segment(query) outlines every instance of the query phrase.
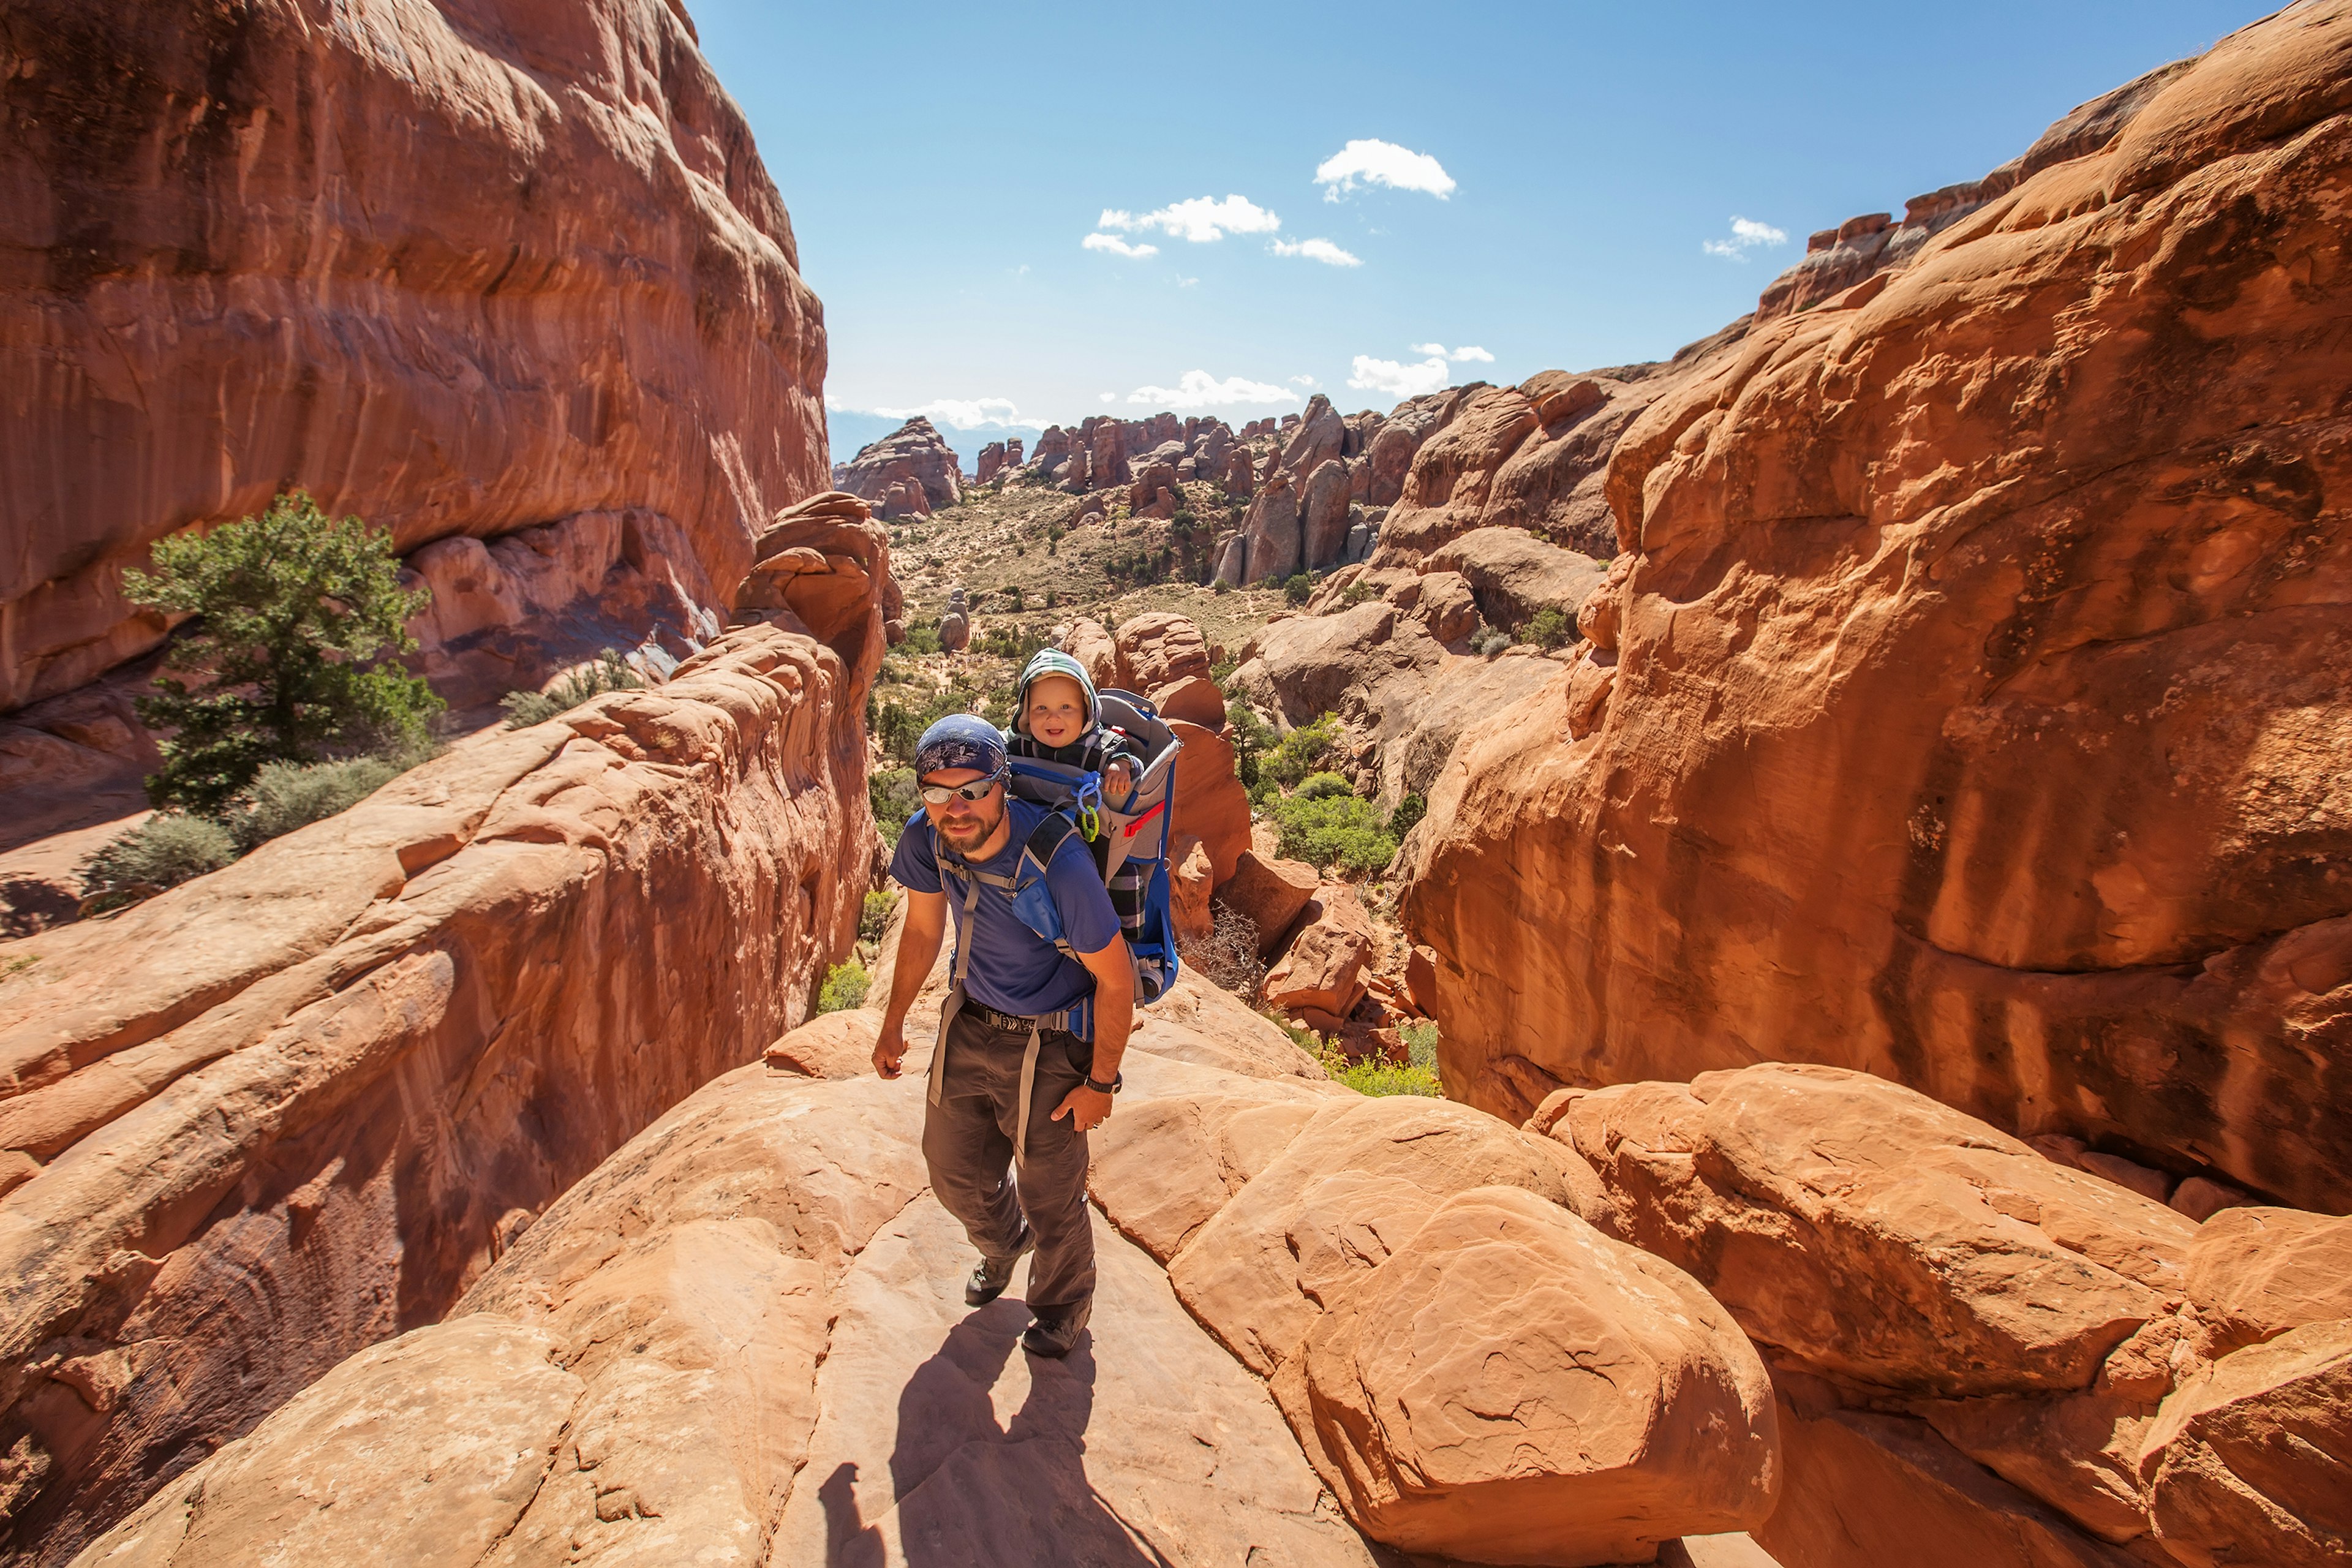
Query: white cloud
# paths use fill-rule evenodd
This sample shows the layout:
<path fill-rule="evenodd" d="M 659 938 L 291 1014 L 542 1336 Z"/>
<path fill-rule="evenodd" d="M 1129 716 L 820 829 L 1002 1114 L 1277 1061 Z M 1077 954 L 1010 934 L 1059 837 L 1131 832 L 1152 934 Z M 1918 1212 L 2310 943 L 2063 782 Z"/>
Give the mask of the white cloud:
<path fill-rule="evenodd" d="M 1191 288 L 1196 286 L 1200 280 L 1197 277 L 1179 277 L 1175 279 L 1179 288 Z"/>
<path fill-rule="evenodd" d="M 1084 249 L 1104 251 L 1132 258 L 1147 258 L 1158 254 L 1158 247 L 1150 244 L 1133 245 L 1112 235 L 1097 232 L 1088 234 L 1081 242 Z"/>
<path fill-rule="evenodd" d="M 1109 404 L 1117 401 L 1118 395 L 1115 392 L 1106 391 L 1098 395 L 1098 400 L 1103 403 Z"/>
<path fill-rule="evenodd" d="M 1195 244 L 1221 240 L 1226 233 L 1274 232 L 1281 226 L 1278 216 L 1235 194 L 1220 200 L 1205 196 L 1185 200 L 1139 216 L 1122 209 L 1104 209 L 1097 226 L 1098 229 L 1115 229 L 1129 232 L 1155 229 Z"/>
<path fill-rule="evenodd" d="M 1728 239 L 1710 239 L 1703 242 L 1702 250 L 1707 254 L 1743 262 L 1747 259 L 1747 252 L 1752 248 L 1779 247 L 1787 243 L 1789 237 L 1784 231 L 1767 224 L 1735 216 L 1730 218 L 1731 235 Z"/>
<path fill-rule="evenodd" d="M 1377 139 L 1349 140 L 1339 153 L 1324 161 L 1316 170 L 1314 183 L 1327 186 L 1326 201 L 1338 201 L 1343 193 L 1354 191 L 1359 182 L 1429 194 L 1442 199 L 1449 197 L 1457 184 L 1433 156 Z"/>
<path fill-rule="evenodd" d="M 1482 347 L 1468 345 L 1451 350 L 1438 343 L 1429 343 L 1408 345 L 1411 351 L 1417 353 L 1446 359 L 1455 363 L 1472 362 L 1493 363 L 1495 356 Z"/>
<path fill-rule="evenodd" d="M 1318 384 L 1315 377 L 1306 374 L 1297 374 L 1289 378 L 1293 384 L 1310 387 Z"/>
<path fill-rule="evenodd" d="M 1177 387 L 1139 386 L 1127 396 L 1128 404 L 1151 404 L 1172 411 L 1249 405 L 1295 404 L 1297 400 L 1297 395 L 1280 386 L 1253 382 L 1238 376 L 1219 380 L 1198 369 L 1184 372 Z"/>
<path fill-rule="evenodd" d="M 986 397 L 968 400 L 939 399 L 912 407 L 875 407 L 851 410 L 891 418 L 910 419 L 919 416 L 964 431 L 986 426 L 1043 429 L 1040 422 L 1022 417 L 1014 403 L 1011 399 Z M 833 404 L 828 398 L 828 406 L 847 406 Z"/>
<path fill-rule="evenodd" d="M 1402 363 L 1360 354 L 1353 357 L 1353 372 L 1347 384 L 1350 388 L 1383 392 L 1401 399 L 1433 392 L 1446 385 L 1451 378 L 1445 359 L 1435 355 L 1415 363 Z"/>
<path fill-rule="evenodd" d="M 1297 243 L 1274 241 L 1272 247 L 1274 253 L 1280 256 L 1297 256 L 1339 267 L 1355 267 L 1362 264 L 1359 258 L 1325 238 L 1310 238 Z"/>

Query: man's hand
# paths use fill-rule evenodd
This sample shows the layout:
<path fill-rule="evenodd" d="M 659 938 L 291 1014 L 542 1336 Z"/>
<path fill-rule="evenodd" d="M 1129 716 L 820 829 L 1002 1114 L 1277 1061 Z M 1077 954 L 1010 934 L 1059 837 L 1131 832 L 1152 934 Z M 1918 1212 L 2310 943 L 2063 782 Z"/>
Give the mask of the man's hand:
<path fill-rule="evenodd" d="M 878 1075 L 885 1079 L 895 1079 L 900 1076 L 901 1065 L 908 1048 L 902 1024 L 891 1022 L 886 1019 L 872 1055 L 872 1059 Z"/>
<path fill-rule="evenodd" d="M 1068 1093 L 1052 1114 L 1052 1118 L 1057 1120 L 1066 1115 L 1072 1116 L 1076 1130 L 1081 1132 L 1089 1131 L 1108 1119 L 1113 1108 L 1112 1095 L 1090 1089 L 1082 1083 Z"/>

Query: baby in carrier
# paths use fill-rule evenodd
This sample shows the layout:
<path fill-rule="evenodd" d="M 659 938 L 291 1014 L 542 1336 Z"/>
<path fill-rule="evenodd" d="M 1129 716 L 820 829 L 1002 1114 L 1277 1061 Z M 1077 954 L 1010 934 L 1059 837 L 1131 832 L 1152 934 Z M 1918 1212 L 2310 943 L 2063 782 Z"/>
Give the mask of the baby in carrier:
<path fill-rule="evenodd" d="M 1051 649 L 1038 653 L 1023 672 L 1012 728 L 1006 733 L 1006 750 L 1013 756 L 1084 768 L 1102 773 L 1103 803 L 1114 810 L 1125 805 L 1134 790 L 1139 769 L 1147 759 L 1142 745 L 1120 730 L 1103 723 L 1095 689 L 1084 668 L 1068 655 Z M 1108 891 L 1125 934 L 1132 942 L 1142 928 L 1150 863 L 1129 858 L 1108 875 Z M 1104 835 L 1088 842 L 1098 871 L 1108 865 L 1110 840 Z"/>

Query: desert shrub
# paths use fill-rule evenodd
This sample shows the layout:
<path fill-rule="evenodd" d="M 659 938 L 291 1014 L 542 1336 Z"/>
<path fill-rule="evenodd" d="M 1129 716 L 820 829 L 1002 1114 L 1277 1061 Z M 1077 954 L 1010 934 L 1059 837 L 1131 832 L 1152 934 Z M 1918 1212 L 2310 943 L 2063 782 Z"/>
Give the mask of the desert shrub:
<path fill-rule="evenodd" d="M 1382 596 L 1381 589 L 1370 582 L 1357 581 L 1350 584 L 1328 603 L 1322 613 L 1326 615 L 1337 614 L 1358 605 L 1379 599 Z"/>
<path fill-rule="evenodd" d="M 942 649 L 938 628 L 932 625 L 907 626 L 904 647 L 909 654 L 918 656 L 937 654 Z"/>
<path fill-rule="evenodd" d="M 1375 1059 L 1350 1062 L 1325 1063 L 1327 1073 L 1331 1079 L 1365 1096 L 1409 1095 L 1442 1099 L 1442 1086 L 1435 1071 L 1410 1066 L 1402 1067 Z"/>
<path fill-rule="evenodd" d="M 1017 614 L 1024 611 L 1024 590 L 1020 584 L 1010 584 L 1005 585 L 1002 591 L 1011 611 Z"/>
<path fill-rule="evenodd" d="M 1520 627 L 1517 636 L 1518 641 L 1549 650 L 1563 647 L 1576 637 L 1575 625 L 1571 617 L 1557 606 L 1548 606 L 1538 613 Z"/>
<path fill-rule="evenodd" d="M 506 727 L 512 730 L 529 727 L 566 712 L 596 696 L 614 691 L 643 688 L 645 682 L 615 649 L 602 649 L 596 660 L 567 674 L 546 691 L 520 690 L 508 692 L 499 704 L 507 711 Z"/>
<path fill-rule="evenodd" d="M 1438 1070 L 1437 1052 L 1441 1038 L 1439 1027 L 1434 1021 L 1422 1020 L 1404 1025 L 1399 1032 L 1407 1049 L 1409 1066 L 1435 1076 Z"/>
<path fill-rule="evenodd" d="M 78 867 L 85 894 L 84 910 L 93 913 L 122 906 L 230 864 L 238 855 L 236 841 L 227 826 L 210 818 L 169 811 L 157 813 L 89 855 Z"/>
<path fill-rule="evenodd" d="M 864 1005 L 871 979 L 862 965 L 852 960 L 830 967 L 821 987 L 815 1011 L 820 1014 L 857 1009 Z"/>
<path fill-rule="evenodd" d="M 887 889 L 867 891 L 864 896 L 859 926 L 860 941 L 879 942 L 887 934 L 889 921 L 898 901 L 897 892 Z"/>
<path fill-rule="evenodd" d="M 1219 578 L 1213 583 L 1213 593 L 1221 595 L 1228 594 L 1234 591 L 1234 584 L 1229 581 L 1223 578 Z"/>
<path fill-rule="evenodd" d="M 1479 637 L 1474 646 L 1479 655 L 1490 658 L 1506 650 L 1512 643 L 1507 633 L 1498 630 L 1490 630 Z"/>
<path fill-rule="evenodd" d="M 263 765 L 226 822 L 242 850 L 248 850 L 270 839 L 341 813 L 398 776 L 404 769 L 394 761 L 372 756 L 306 765 L 281 762 Z"/>
<path fill-rule="evenodd" d="M 1213 984 L 1244 999 L 1255 998 L 1265 971 L 1258 956 L 1259 933 L 1254 921 L 1222 903 L 1213 903 L 1213 928 L 1206 936 L 1180 942 L 1180 959 Z"/>
<path fill-rule="evenodd" d="M 1310 773 L 1318 771 L 1340 740 L 1340 729 L 1336 717 L 1326 713 L 1308 724 L 1294 729 L 1264 756 L 1261 768 L 1265 774 L 1286 785 L 1297 785 Z"/>
<path fill-rule="evenodd" d="M 1308 574 L 1302 573 L 1292 576 L 1282 584 L 1282 593 L 1286 603 L 1295 606 L 1305 605 L 1311 594 L 1313 584 Z"/>
<path fill-rule="evenodd" d="M 1408 793 L 1402 796 L 1394 811 L 1390 816 L 1387 826 L 1388 834 L 1401 843 L 1409 833 L 1426 815 L 1426 801 L 1418 794 Z"/>
<path fill-rule="evenodd" d="M 1281 854 L 1325 869 L 1337 865 L 1353 871 L 1369 872 L 1383 869 L 1395 856 L 1398 842 L 1389 835 L 1381 813 L 1372 804 L 1349 795 L 1310 799 L 1296 795 L 1268 803 L 1268 809 L 1279 830 Z"/>
<path fill-rule="evenodd" d="M 1010 660 L 1017 667 L 1024 668 L 1036 652 L 1055 645 L 1045 627 L 998 622 L 988 626 L 980 642 L 981 651 Z"/>
<path fill-rule="evenodd" d="M 910 767 L 878 769 L 868 775 L 869 801 L 878 832 L 893 847 L 920 805 L 916 776 Z"/>
<path fill-rule="evenodd" d="M 976 693 L 970 688 L 958 682 L 907 703 L 893 700 L 881 704 L 876 729 L 883 751 L 903 767 L 912 767 L 915 748 L 926 728 L 947 713 L 971 710 Z"/>
<path fill-rule="evenodd" d="M 218 811 L 270 761 L 313 762 L 331 753 L 423 743 L 429 721 L 444 706 L 425 683 L 399 666 L 395 657 L 416 647 L 404 624 L 430 600 L 426 591 L 403 591 L 391 536 L 352 517 L 330 520 L 305 493 L 278 496 L 266 513 L 221 526 L 204 535 L 183 533 L 156 542 L 152 550 L 152 573 L 127 572 L 123 595 L 142 606 L 195 616 L 186 634 L 173 640 L 153 693 L 138 700 L 143 723 L 170 736 L 159 743 L 163 764 L 147 782 L 152 802 L 197 813 Z"/>
<path fill-rule="evenodd" d="M 1318 772 L 1309 775 L 1297 786 L 1296 796 L 1303 800 L 1315 800 L 1353 795 L 1355 792 L 1352 784 L 1341 774 L 1329 772 Z"/>

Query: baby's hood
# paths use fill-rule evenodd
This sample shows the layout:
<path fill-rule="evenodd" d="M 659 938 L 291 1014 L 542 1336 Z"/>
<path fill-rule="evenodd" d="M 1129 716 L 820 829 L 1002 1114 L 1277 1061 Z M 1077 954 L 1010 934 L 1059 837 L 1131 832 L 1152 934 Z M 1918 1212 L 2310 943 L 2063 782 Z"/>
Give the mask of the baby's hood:
<path fill-rule="evenodd" d="M 1026 717 L 1032 686 L 1037 679 L 1049 676 L 1060 676 L 1074 679 L 1082 691 L 1086 707 L 1082 733 L 1097 728 L 1101 717 L 1097 691 L 1084 666 L 1069 655 L 1053 648 L 1036 653 L 1023 672 L 1017 691 L 1013 728 L 1026 735 Z"/>

